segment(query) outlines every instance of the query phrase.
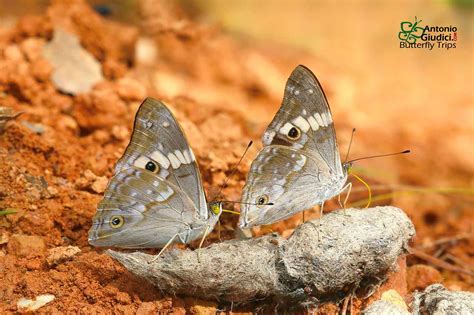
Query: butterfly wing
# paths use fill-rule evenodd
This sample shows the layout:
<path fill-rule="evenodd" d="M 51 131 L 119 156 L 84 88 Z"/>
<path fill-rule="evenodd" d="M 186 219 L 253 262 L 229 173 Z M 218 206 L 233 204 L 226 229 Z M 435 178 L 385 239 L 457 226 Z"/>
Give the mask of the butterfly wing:
<path fill-rule="evenodd" d="M 89 232 L 89 244 L 96 246 L 109 246 L 127 248 L 161 248 L 174 237 L 184 243 L 188 242 L 196 238 L 204 232 L 208 221 L 201 220 L 196 212 L 194 203 L 180 188 L 150 171 L 132 166 L 119 171 L 111 180 L 102 201 L 99 203 L 97 211 L 93 219 L 93 225 Z"/>
<path fill-rule="evenodd" d="M 243 207 L 239 226 L 246 227 L 254 225 L 269 224 L 286 218 L 297 212 L 310 208 L 319 203 L 330 198 L 339 192 L 347 177 L 340 160 L 333 121 L 329 106 L 324 93 L 318 81 L 312 72 L 304 66 L 298 66 L 292 73 L 287 82 L 282 105 L 265 132 L 262 139 L 264 147 L 252 164 L 242 196 Z M 274 205 L 255 205 L 260 200 Z"/>
<path fill-rule="evenodd" d="M 257 225 L 270 224 L 288 218 L 296 213 L 312 207 L 332 197 L 341 190 L 346 180 L 346 175 L 337 176 L 321 157 L 320 153 L 309 154 L 304 151 L 279 145 L 272 145 L 263 148 L 252 164 L 242 196 L 243 206 L 239 223 L 240 227 L 245 228 Z M 264 201 L 262 205 L 258 205 L 260 199 Z"/>
<path fill-rule="evenodd" d="M 136 116 L 131 140 L 123 155 L 116 164 L 115 175 L 110 181 L 102 200 L 93 219 L 93 225 L 89 232 L 89 242 L 96 246 L 112 246 L 128 248 L 139 248 L 162 247 L 175 236 L 184 243 L 198 237 L 203 231 L 201 226 L 215 225 L 215 217 L 210 218 L 198 168 L 194 155 L 180 127 L 172 114 L 163 103 L 148 97 L 141 105 Z"/>
<path fill-rule="evenodd" d="M 320 84 L 314 74 L 307 68 L 300 64 L 292 73 L 287 81 L 282 105 L 263 135 L 262 140 L 265 146 L 277 144 L 287 146 L 293 148 L 311 152 L 319 152 L 321 156 L 329 167 L 340 174 L 343 172 L 337 144 L 336 135 L 331 112 L 326 97 Z"/>
<path fill-rule="evenodd" d="M 161 102 L 151 98 L 147 98 L 141 105 L 136 115 L 131 141 L 126 149 L 124 154 L 117 163 L 115 169 L 115 174 L 124 169 L 134 166 L 140 168 L 145 168 L 149 162 L 153 163 L 156 168 L 153 172 L 176 186 L 192 200 L 202 219 L 207 219 L 209 214 L 200 174 L 193 152 L 188 143 L 181 128 L 173 115 L 167 107 Z"/>

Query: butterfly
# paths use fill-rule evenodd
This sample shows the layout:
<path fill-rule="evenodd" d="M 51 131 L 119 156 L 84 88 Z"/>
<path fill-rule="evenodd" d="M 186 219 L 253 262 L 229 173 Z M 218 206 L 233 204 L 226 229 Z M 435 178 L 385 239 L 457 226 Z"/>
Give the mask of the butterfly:
<path fill-rule="evenodd" d="M 181 128 L 170 110 L 162 102 L 148 97 L 140 106 L 136 115 L 131 140 L 123 155 L 116 164 L 113 176 L 109 183 L 102 199 L 93 218 L 93 224 L 89 232 L 89 243 L 94 246 L 105 246 L 127 248 L 164 248 L 174 242 L 188 243 L 196 239 L 205 237 L 214 227 L 222 211 L 221 202 L 207 203 L 198 167 L 193 152 L 188 143 Z"/>
<path fill-rule="evenodd" d="M 266 130 L 262 138 L 264 146 L 252 163 L 241 198 L 242 207 L 239 223 L 240 228 L 247 228 L 258 225 L 270 224 L 284 219 L 319 204 L 322 206 L 325 201 L 337 195 L 345 189 L 350 163 L 341 163 L 332 116 L 326 97 L 315 75 L 307 68 L 301 65 L 294 69 L 286 84 L 285 92 L 281 107 Z"/>

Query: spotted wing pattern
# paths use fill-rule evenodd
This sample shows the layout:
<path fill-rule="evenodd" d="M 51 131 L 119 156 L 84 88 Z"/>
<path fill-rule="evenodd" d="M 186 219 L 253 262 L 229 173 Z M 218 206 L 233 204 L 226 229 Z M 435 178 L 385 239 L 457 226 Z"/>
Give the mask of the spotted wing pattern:
<path fill-rule="evenodd" d="M 313 73 L 304 66 L 298 66 L 288 79 L 282 104 L 279 110 L 265 132 L 262 139 L 264 146 L 252 164 L 242 196 L 243 203 L 239 225 L 243 227 L 272 223 L 286 218 L 292 215 L 321 203 L 337 194 L 342 188 L 348 177 L 341 164 L 331 112 L 322 88 Z"/>
<path fill-rule="evenodd" d="M 93 225 L 89 232 L 89 242 L 95 246 L 111 246 L 127 248 L 145 248 L 162 247 L 173 239 L 186 243 L 200 236 L 208 227 L 212 228 L 216 221 L 214 216 L 210 218 L 198 168 L 194 155 L 180 127 L 172 114 L 163 103 L 148 97 L 141 105 L 136 116 L 131 140 L 124 154 L 116 164 L 114 176 L 111 180 L 93 218 Z"/>
<path fill-rule="evenodd" d="M 202 186 L 200 173 L 193 152 L 188 143 L 181 128 L 173 115 L 167 107 L 161 102 L 151 98 L 147 98 L 142 104 L 139 109 L 136 116 L 131 140 L 124 154 L 116 164 L 115 171 L 117 173 L 126 168 L 133 166 L 141 168 L 145 168 L 148 162 L 153 162 L 157 168 L 154 172 L 164 179 L 177 186 L 192 200 L 202 219 L 207 219 L 208 212 L 205 195 Z"/>
<path fill-rule="evenodd" d="M 96 214 L 93 219 L 93 225 L 89 232 L 89 242 L 95 246 L 109 246 L 127 248 L 161 248 L 174 237 L 185 244 L 204 232 L 206 225 L 206 221 L 200 219 L 196 212 L 192 201 L 179 187 L 149 171 L 133 166 L 122 170 L 112 178 L 106 191 L 103 200 L 99 203 Z M 113 220 L 121 220 L 118 225 L 113 224 Z"/>
<path fill-rule="evenodd" d="M 274 118 L 267 128 L 262 138 L 263 144 L 266 146 L 276 144 L 283 145 L 310 152 L 318 152 L 329 167 L 339 174 L 343 172 L 337 144 L 336 135 L 330 108 L 323 90 L 319 82 L 313 73 L 307 68 L 300 65 L 291 74 L 286 84 L 284 98 L 281 106 Z M 294 127 L 299 133 L 299 139 L 293 139 L 287 135 Z"/>

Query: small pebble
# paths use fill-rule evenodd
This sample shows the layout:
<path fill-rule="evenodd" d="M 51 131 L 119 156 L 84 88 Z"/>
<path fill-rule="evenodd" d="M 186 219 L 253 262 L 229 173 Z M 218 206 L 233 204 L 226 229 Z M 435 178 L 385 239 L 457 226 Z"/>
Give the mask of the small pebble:
<path fill-rule="evenodd" d="M 46 259 L 47 264 L 51 267 L 62 263 L 70 259 L 82 251 L 76 246 L 61 246 L 63 247 L 59 247 L 53 248 L 48 250 L 48 256 Z"/>
<path fill-rule="evenodd" d="M 107 177 L 103 176 L 102 177 L 98 177 L 92 185 L 91 188 L 94 192 L 99 193 L 103 193 L 107 187 L 108 181 Z"/>
<path fill-rule="evenodd" d="M 35 300 L 23 298 L 20 298 L 17 303 L 17 307 L 20 308 L 25 308 L 30 311 L 34 311 L 51 302 L 55 299 L 55 296 L 50 294 L 44 294 L 46 295 L 41 295 L 37 296 Z"/>
<path fill-rule="evenodd" d="M 130 138 L 130 134 L 129 130 L 126 127 L 119 125 L 112 127 L 112 134 L 116 139 L 121 140 L 126 140 Z"/>
<path fill-rule="evenodd" d="M 44 133 L 45 131 L 45 126 L 39 123 L 31 123 L 27 121 L 21 121 L 22 124 L 33 132 L 40 135 Z"/>
<path fill-rule="evenodd" d="M 9 241 L 9 235 L 5 232 L 3 232 L 0 236 L 0 245 L 7 244 Z"/>

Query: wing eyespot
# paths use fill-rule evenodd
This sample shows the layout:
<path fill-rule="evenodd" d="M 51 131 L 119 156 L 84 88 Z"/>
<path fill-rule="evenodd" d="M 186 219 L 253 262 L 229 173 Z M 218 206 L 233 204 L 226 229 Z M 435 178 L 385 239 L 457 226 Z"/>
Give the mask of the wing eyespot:
<path fill-rule="evenodd" d="M 155 173 L 157 173 L 160 171 L 160 167 L 158 163 L 154 160 L 145 155 L 141 155 L 133 162 L 133 166 Z M 155 154 L 155 153 L 156 152 L 152 153 Z"/>
<path fill-rule="evenodd" d="M 157 164 L 152 161 L 148 161 L 145 166 L 145 169 L 154 173 L 158 172 L 159 170 L 159 168 Z"/>
<path fill-rule="evenodd" d="M 288 132 L 286 136 L 287 136 L 287 138 L 293 141 L 294 141 L 298 140 L 301 136 L 301 131 L 300 129 L 296 127 L 292 127 Z"/>
<path fill-rule="evenodd" d="M 267 195 L 261 195 L 256 198 L 256 203 L 257 207 L 261 207 L 267 204 L 269 199 Z"/>
<path fill-rule="evenodd" d="M 124 223 L 124 219 L 123 216 L 115 215 L 111 217 L 109 223 L 111 227 L 115 229 L 118 228 L 122 227 Z"/>

